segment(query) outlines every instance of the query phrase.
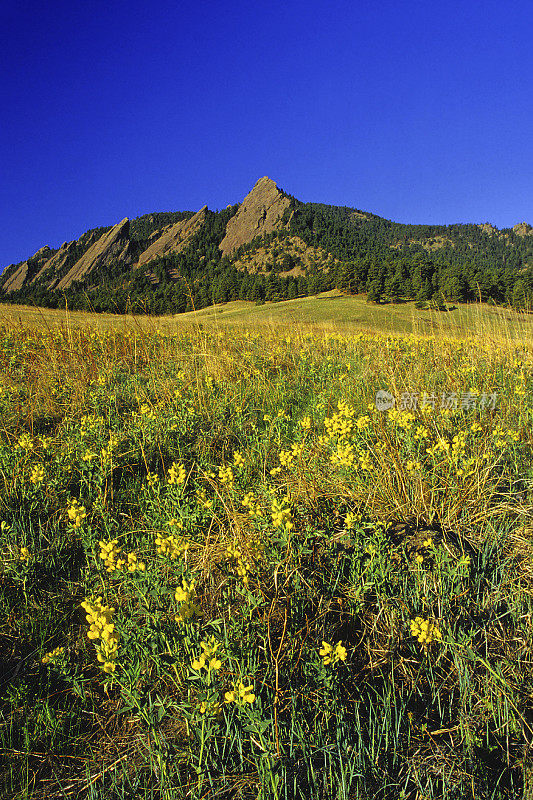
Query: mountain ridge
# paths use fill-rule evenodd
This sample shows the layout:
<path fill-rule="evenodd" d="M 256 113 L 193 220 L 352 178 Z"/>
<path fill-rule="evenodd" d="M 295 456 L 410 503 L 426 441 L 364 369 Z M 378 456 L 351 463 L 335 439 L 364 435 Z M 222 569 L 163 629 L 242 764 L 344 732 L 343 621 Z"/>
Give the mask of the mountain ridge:
<path fill-rule="evenodd" d="M 352 291 L 367 291 L 372 300 L 415 296 L 423 302 L 439 292 L 454 299 L 475 299 L 476 290 L 497 302 L 511 302 L 514 294 L 533 295 L 533 277 L 530 259 L 533 254 L 533 227 L 524 221 L 501 231 L 491 224 L 413 225 L 392 222 L 374 214 L 349 207 L 302 202 L 283 191 L 267 175 L 259 179 L 240 203 L 214 213 L 205 205 L 197 211 L 151 213 L 130 221 L 127 217 L 111 226 L 94 229 L 54 250 L 46 245 L 25 261 L 7 266 L 0 275 L 0 296 L 9 302 L 30 302 L 54 305 L 66 294 L 76 305 L 97 298 L 101 307 L 104 293 L 122 308 L 125 296 L 150 303 L 156 311 L 173 295 L 176 310 L 184 310 L 184 295 L 189 294 L 191 301 L 205 305 L 216 298 L 264 300 L 334 287 Z"/>

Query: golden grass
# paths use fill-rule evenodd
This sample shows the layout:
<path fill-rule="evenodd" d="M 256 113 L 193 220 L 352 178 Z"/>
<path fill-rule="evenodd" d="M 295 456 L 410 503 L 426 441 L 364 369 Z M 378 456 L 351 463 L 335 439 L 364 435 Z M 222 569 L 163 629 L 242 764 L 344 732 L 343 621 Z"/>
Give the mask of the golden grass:
<path fill-rule="evenodd" d="M 182 331 L 184 327 L 202 325 L 210 326 L 233 325 L 280 327 L 290 327 L 292 331 L 299 328 L 310 328 L 316 333 L 329 333 L 337 331 L 345 335 L 359 331 L 390 334 L 413 334 L 418 336 L 463 338 L 470 336 L 477 336 L 499 345 L 503 340 L 511 344 L 533 342 L 533 316 L 510 309 L 482 303 L 458 305 L 454 310 L 443 312 L 416 309 L 414 302 L 391 305 L 366 304 L 365 295 L 347 296 L 332 290 L 315 296 L 259 305 L 245 301 L 233 301 L 182 314 L 164 316 L 96 314 L 86 312 L 0 304 L 0 325 L 32 327 L 92 327 L 100 331 L 125 330 L 161 331 L 167 333 Z"/>

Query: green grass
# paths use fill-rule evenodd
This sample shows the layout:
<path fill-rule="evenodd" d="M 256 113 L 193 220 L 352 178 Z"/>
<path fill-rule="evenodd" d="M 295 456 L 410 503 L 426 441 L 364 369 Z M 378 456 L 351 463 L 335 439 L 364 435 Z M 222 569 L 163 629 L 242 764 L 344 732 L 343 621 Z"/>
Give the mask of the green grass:
<path fill-rule="evenodd" d="M 183 321 L 195 320 L 200 321 L 215 320 L 226 323 L 267 324 L 275 326 L 312 325 L 329 330 L 336 327 L 346 334 L 359 330 L 381 333 L 460 336 L 484 334 L 499 336 L 504 328 L 508 336 L 522 339 L 525 335 L 530 336 L 533 329 L 530 315 L 486 304 L 460 304 L 450 311 L 442 312 L 416 309 L 414 302 L 379 305 L 366 303 L 366 295 L 347 296 L 334 291 L 310 297 L 257 306 L 249 302 L 235 301 L 196 312 L 183 315 Z"/>
<path fill-rule="evenodd" d="M 227 304 L 209 325 L 211 311 L 199 312 L 195 324 L 166 329 L 164 320 L 114 320 L 118 328 L 90 328 L 88 317 L 44 312 L 39 326 L 5 326 L 0 347 L 0 797 L 21 798 L 228 798 L 492 799 L 531 797 L 533 717 L 532 608 L 532 426 L 533 350 L 498 316 L 489 337 L 491 309 L 458 309 L 456 338 L 357 333 L 340 314 L 385 315 L 393 327 L 409 321 L 407 307 L 368 307 L 357 299 L 328 297 L 266 306 Z M 381 412 L 374 404 L 376 390 L 434 396 L 435 408 Z M 315 315 L 314 326 L 278 324 L 271 314 L 292 303 Z M 483 337 L 464 336 L 476 313 Z M 458 396 L 458 409 L 441 407 L 441 397 Z M 246 310 L 253 325 L 223 325 L 219 319 L 243 323 Z M 481 401 L 496 390 L 493 407 Z"/>
<path fill-rule="evenodd" d="M 157 317 L 95 314 L 0 304 L 0 322 L 9 325 L 18 324 L 45 327 L 58 325 L 68 327 L 90 326 L 103 330 L 161 330 L 165 332 L 178 332 L 185 327 L 201 325 L 234 325 L 280 327 L 312 327 L 317 333 L 338 330 L 346 335 L 359 331 L 381 333 L 460 337 L 477 336 L 488 337 L 498 342 L 503 337 L 513 341 L 530 341 L 533 334 L 533 317 L 529 314 L 483 303 L 450 305 L 447 312 L 416 309 L 414 302 L 379 305 L 366 303 L 366 295 L 349 296 L 333 291 L 314 296 L 260 305 L 245 301 L 234 301 L 183 314 Z"/>

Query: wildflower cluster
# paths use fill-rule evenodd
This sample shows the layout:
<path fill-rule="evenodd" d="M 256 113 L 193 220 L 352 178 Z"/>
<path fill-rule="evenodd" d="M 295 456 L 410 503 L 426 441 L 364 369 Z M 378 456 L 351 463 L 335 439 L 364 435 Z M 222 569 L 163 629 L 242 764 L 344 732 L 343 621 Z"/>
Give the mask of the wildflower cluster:
<path fill-rule="evenodd" d="M 222 715 L 222 708 L 220 702 L 216 701 L 210 702 L 202 699 L 198 708 L 200 714 L 205 715 L 215 716 L 219 721 Z"/>
<path fill-rule="evenodd" d="M 355 409 L 343 401 L 339 401 L 337 405 L 338 409 L 338 413 L 334 413 L 331 417 L 324 418 L 324 425 L 327 432 L 325 438 L 327 440 L 337 437 L 341 439 L 349 437 L 353 431 L 354 423 L 353 418 L 355 414 Z"/>
<path fill-rule="evenodd" d="M 90 626 L 87 636 L 89 639 L 95 641 L 95 645 L 97 653 L 97 659 L 106 673 L 111 673 L 115 671 L 116 667 L 116 656 L 118 648 L 118 637 L 114 630 L 114 625 L 112 619 L 115 609 L 102 604 L 102 597 L 97 597 L 94 601 L 86 600 L 81 603 L 82 608 L 87 612 L 86 619 Z"/>
<path fill-rule="evenodd" d="M 291 465 L 293 461 L 301 458 L 304 448 L 304 443 L 294 443 L 292 444 L 290 449 L 286 450 L 281 450 L 279 454 L 279 459 L 280 465 L 270 470 L 270 474 L 274 476 L 280 473 L 283 467 L 287 468 Z"/>
<path fill-rule="evenodd" d="M 31 556 L 30 552 L 28 548 L 24 546 L 23 545 L 20 549 L 20 551 L 19 560 L 23 562 L 27 562 L 30 560 Z"/>
<path fill-rule="evenodd" d="M 201 641 L 200 644 L 203 652 L 196 658 L 194 658 L 191 664 L 192 668 L 196 671 L 200 671 L 205 668 L 209 674 L 212 670 L 216 671 L 219 670 L 222 664 L 216 653 L 220 646 L 220 643 L 216 641 L 212 635 L 208 642 Z"/>
<path fill-rule="evenodd" d="M 247 492 L 244 496 L 241 502 L 242 506 L 247 509 L 250 516 L 255 517 L 259 516 L 262 512 L 262 508 L 260 502 L 256 497 L 253 492 Z"/>
<path fill-rule="evenodd" d="M 238 451 L 234 451 L 233 454 L 234 466 L 238 468 L 242 468 L 244 466 L 245 462 L 243 455 Z"/>
<path fill-rule="evenodd" d="M 87 516 L 85 507 L 79 503 L 79 501 L 75 499 L 71 499 L 69 507 L 67 511 L 68 517 L 74 528 L 79 528 Z"/>
<path fill-rule="evenodd" d="M 339 441 L 335 452 L 331 456 L 331 463 L 338 464 L 344 466 L 352 466 L 355 460 L 356 454 L 353 445 L 349 442 Z"/>
<path fill-rule="evenodd" d="M 186 478 L 187 474 L 184 465 L 180 462 L 173 462 L 172 466 L 168 469 L 168 483 L 171 485 L 181 485 L 185 483 Z"/>
<path fill-rule="evenodd" d="M 373 471 L 373 466 L 372 457 L 370 451 L 364 451 L 359 454 L 359 462 L 358 467 L 363 471 Z"/>
<path fill-rule="evenodd" d="M 400 410 L 393 408 L 388 410 L 387 415 L 388 419 L 402 429 L 406 431 L 410 431 L 416 419 L 414 415 L 410 411 L 404 410 Z"/>
<path fill-rule="evenodd" d="M 41 660 L 41 663 L 45 665 L 49 663 L 54 664 L 61 657 L 65 650 L 64 646 L 59 646 L 47 653 L 45 655 Z"/>
<path fill-rule="evenodd" d="M 30 479 L 31 483 L 35 486 L 36 485 L 44 480 L 44 469 L 42 465 L 39 464 L 34 466 L 31 474 Z"/>
<path fill-rule="evenodd" d="M 153 488 L 158 484 L 159 480 L 159 476 L 157 473 L 153 473 L 149 471 L 148 470 L 146 477 L 146 479 L 148 487 Z"/>
<path fill-rule="evenodd" d="M 174 618 L 176 622 L 182 624 L 192 619 L 196 616 L 199 617 L 204 615 L 200 608 L 195 602 L 196 598 L 195 582 L 194 580 L 189 583 L 184 579 L 182 579 L 182 586 L 177 588 L 175 592 L 175 598 L 179 604 L 178 612 Z"/>
<path fill-rule="evenodd" d="M 288 506 L 288 497 L 285 497 L 280 500 L 274 499 L 272 502 L 272 507 L 271 516 L 274 527 L 283 527 L 288 531 L 292 529 L 294 525 L 290 508 Z"/>
<path fill-rule="evenodd" d="M 319 651 L 319 655 L 322 657 L 324 665 L 333 665 L 340 661 L 346 661 L 347 655 L 347 649 L 342 645 L 342 641 L 340 641 L 334 646 L 324 641 L 322 643 L 322 647 Z"/>
<path fill-rule="evenodd" d="M 220 465 L 218 472 L 218 476 L 221 483 L 228 488 L 233 488 L 234 484 L 234 474 L 231 466 L 224 467 Z"/>
<path fill-rule="evenodd" d="M 100 552 L 99 556 L 104 562 L 107 572 L 111 573 L 120 570 L 125 566 L 129 572 L 140 571 L 145 571 L 145 563 L 138 560 L 136 554 L 133 552 L 120 556 L 122 548 L 118 546 L 118 540 L 116 538 L 107 542 L 99 540 Z"/>
<path fill-rule="evenodd" d="M 345 530 L 353 530 L 356 522 L 360 521 L 362 515 L 351 512 L 347 512 L 345 519 Z"/>
<path fill-rule="evenodd" d="M 226 704 L 234 702 L 238 706 L 244 706 L 246 703 L 251 704 L 255 701 L 256 697 L 253 691 L 253 683 L 247 686 L 241 681 L 235 684 L 233 690 L 225 693 L 224 700 Z"/>
<path fill-rule="evenodd" d="M 34 449 L 34 442 L 32 437 L 28 434 L 24 432 L 19 438 L 16 445 L 16 449 L 21 449 L 26 451 L 26 452 L 30 451 Z"/>
<path fill-rule="evenodd" d="M 237 565 L 237 575 L 242 578 L 244 586 L 248 586 L 249 582 L 248 573 L 252 571 L 253 564 L 236 545 L 229 545 L 226 550 L 226 555 L 230 558 L 236 559 Z"/>
<path fill-rule="evenodd" d="M 417 638 L 420 644 L 426 645 L 435 640 L 442 640 L 442 635 L 436 624 L 420 616 L 416 616 L 410 623 L 411 635 Z"/>
<path fill-rule="evenodd" d="M 171 560 L 175 560 L 183 556 L 189 548 L 189 543 L 182 540 L 180 541 L 173 533 L 166 537 L 165 537 L 158 533 L 157 532 L 155 540 L 158 555 L 168 556 Z"/>

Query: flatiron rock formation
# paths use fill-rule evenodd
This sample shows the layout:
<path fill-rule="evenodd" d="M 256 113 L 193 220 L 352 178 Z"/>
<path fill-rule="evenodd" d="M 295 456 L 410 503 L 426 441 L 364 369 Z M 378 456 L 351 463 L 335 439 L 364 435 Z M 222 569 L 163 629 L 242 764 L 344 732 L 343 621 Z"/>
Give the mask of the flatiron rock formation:
<path fill-rule="evenodd" d="M 187 220 L 181 220 L 172 225 L 167 227 L 140 256 L 136 266 L 142 266 L 155 259 L 174 253 L 182 251 L 204 223 L 206 218 L 207 206 L 204 205 L 194 216 Z"/>
<path fill-rule="evenodd" d="M 17 266 L 17 267 L 8 277 L 2 287 L 9 292 L 19 290 L 24 284 L 28 276 L 28 259 Z M 53 252 L 49 246 L 44 246 L 31 257 L 31 261 L 40 265 L 46 265 L 50 257 Z M 15 265 L 11 265 L 6 271 L 12 269 Z"/>
<path fill-rule="evenodd" d="M 126 263 L 134 259 L 129 252 L 130 248 L 129 231 L 129 219 L 125 218 L 108 231 L 100 237 L 71 268 L 63 278 L 56 285 L 51 287 L 59 290 L 68 288 L 74 280 L 79 280 L 99 265 L 106 266 L 117 260 Z"/>
<path fill-rule="evenodd" d="M 290 206 L 290 199 L 280 191 L 274 181 L 265 176 L 259 179 L 240 205 L 236 215 L 229 220 L 226 229 L 226 234 L 220 245 L 220 249 L 224 255 L 228 255 L 242 245 L 250 242 L 255 238 L 279 229 L 284 212 Z"/>

